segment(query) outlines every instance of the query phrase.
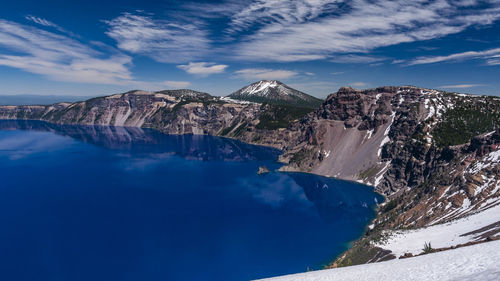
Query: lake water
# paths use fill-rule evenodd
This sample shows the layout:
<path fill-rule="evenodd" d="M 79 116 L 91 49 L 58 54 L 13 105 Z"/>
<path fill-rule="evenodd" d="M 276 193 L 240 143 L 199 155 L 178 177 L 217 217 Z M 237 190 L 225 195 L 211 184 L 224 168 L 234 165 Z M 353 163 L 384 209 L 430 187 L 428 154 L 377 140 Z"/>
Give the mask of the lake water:
<path fill-rule="evenodd" d="M 348 242 L 358 238 L 374 215 L 375 200 L 382 200 L 370 187 L 307 174 L 273 172 L 263 175 L 256 175 L 259 166 L 265 165 L 272 171 L 278 168 L 277 151 L 228 139 L 205 136 L 170 136 L 151 130 L 135 128 L 84 126 L 62 126 L 32 121 L 0 121 L 0 280 L 9 281 L 34 280 L 38 281 L 185 280 L 246 280 L 299 272 L 319 268 L 348 247 Z"/>

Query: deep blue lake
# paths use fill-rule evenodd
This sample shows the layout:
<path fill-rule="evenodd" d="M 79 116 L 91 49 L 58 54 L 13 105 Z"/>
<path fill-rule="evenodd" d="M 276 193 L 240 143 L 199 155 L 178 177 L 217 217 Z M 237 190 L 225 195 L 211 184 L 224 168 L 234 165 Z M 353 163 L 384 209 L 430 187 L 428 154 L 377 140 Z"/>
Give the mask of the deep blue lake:
<path fill-rule="evenodd" d="M 231 139 L 203 136 L 179 136 L 165 135 L 153 130 L 134 128 L 87 126 L 63 126 L 33 121 L 0 121 L 0 281 L 34 280 L 39 281 L 204 280 L 247 280 L 318 269 L 348 247 L 348 242 L 358 238 L 374 215 L 373 209 L 377 200 L 383 200 L 370 187 L 308 174 L 272 172 L 280 167 L 276 161 L 278 154 L 277 150 L 245 144 Z M 272 173 L 257 176 L 258 166 L 266 165 Z"/>

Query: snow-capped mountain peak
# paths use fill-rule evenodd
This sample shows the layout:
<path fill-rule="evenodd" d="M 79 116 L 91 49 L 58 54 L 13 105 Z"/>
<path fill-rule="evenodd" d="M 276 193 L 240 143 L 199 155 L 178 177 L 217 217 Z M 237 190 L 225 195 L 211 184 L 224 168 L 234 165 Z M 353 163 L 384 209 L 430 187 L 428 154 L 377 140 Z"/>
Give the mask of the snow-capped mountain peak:
<path fill-rule="evenodd" d="M 269 81 L 267 80 L 263 80 L 256 83 L 254 83 L 246 87 L 243 92 L 248 94 L 251 95 L 262 95 L 265 93 L 269 92 L 268 89 L 270 88 L 274 88 L 278 87 L 281 83 L 277 81 L 273 80 Z"/>
<path fill-rule="evenodd" d="M 230 98 L 235 99 L 261 103 L 267 103 L 291 105 L 303 107 L 316 107 L 320 105 L 322 101 L 321 100 L 294 89 L 276 80 L 261 80 L 245 87 L 229 95 Z"/>

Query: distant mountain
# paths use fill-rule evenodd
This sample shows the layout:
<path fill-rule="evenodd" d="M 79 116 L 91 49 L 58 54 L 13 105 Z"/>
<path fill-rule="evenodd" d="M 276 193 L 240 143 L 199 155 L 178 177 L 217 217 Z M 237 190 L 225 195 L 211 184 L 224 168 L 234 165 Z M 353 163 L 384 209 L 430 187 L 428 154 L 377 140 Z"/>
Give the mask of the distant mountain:
<path fill-rule="evenodd" d="M 0 105 L 48 105 L 61 102 L 73 102 L 86 100 L 92 97 L 90 96 L 69 96 L 47 95 L 0 95 Z"/>
<path fill-rule="evenodd" d="M 319 107 L 323 101 L 319 99 L 292 88 L 278 81 L 272 80 L 261 80 L 261 81 L 254 83 L 235 92 L 228 96 L 233 99 L 260 103 L 264 103 L 286 105 L 291 105 L 300 107 L 315 108 Z"/>

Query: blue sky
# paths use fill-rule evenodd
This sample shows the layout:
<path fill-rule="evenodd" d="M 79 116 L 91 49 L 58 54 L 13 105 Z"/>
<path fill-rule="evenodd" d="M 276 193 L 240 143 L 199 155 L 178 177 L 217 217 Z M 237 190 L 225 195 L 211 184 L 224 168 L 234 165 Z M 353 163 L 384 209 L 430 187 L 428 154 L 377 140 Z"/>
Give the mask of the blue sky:
<path fill-rule="evenodd" d="M 73 1 L 57 0 L 43 1 L 17 0 L 3 3 L 0 12 L 0 72 L 1 94 L 86 95 L 91 96 L 116 93 L 134 89 L 151 90 L 185 88 L 205 91 L 215 95 L 226 95 L 252 82 L 263 79 L 276 79 L 315 96 L 324 97 L 346 84 L 357 88 L 367 88 L 385 85 L 410 85 L 479 94 L 500 95 L 500 0 L 383 1 L 375 0 L 344 1 L 340 0 L 166 1 L 135 0 L 117 1 L 77 0 Z"/>

